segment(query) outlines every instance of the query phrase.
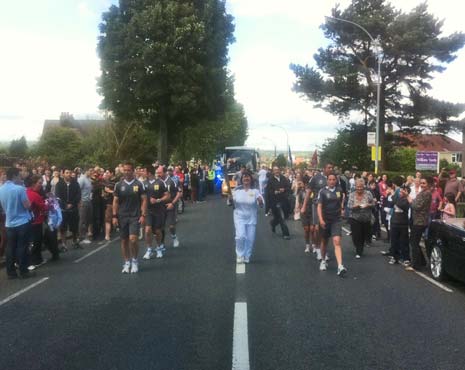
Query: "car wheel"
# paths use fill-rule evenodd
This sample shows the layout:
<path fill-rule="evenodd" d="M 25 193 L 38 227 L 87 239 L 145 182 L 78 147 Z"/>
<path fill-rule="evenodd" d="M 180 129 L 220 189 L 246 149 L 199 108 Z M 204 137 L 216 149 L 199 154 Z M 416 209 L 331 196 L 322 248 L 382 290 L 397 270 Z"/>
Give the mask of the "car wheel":
<path fill-rule="evenodd" d="M 443 257 L 441 249 L 437 246 L 433 246 L 430 257 L 430 267 L 433 278 L 437 280 L 443 280 L 445 275 Z"/>

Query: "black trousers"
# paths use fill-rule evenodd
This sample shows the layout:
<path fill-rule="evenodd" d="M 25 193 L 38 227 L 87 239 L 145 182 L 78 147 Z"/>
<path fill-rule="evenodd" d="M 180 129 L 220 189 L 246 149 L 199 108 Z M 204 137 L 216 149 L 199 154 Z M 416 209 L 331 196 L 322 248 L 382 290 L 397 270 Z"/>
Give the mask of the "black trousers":
<path fill-rule="evenodd" d="M 371 221 L 366 222 L 362 222 L 351 218 L 350 221 L 352 235 L 352 240 L 356 250 L 356 254 L 361 255 L 363 254 L 364 248 L 365 243 L 371 243 Z"/>
<path fill-rule="evenodd" d="M 43 262 L 42 252 L 43 236 L 43 224 L 31 224 L 31 233 L 32 247 L 30 257 L 30 263 L 33 265 L 37 265 Z"/>
<path fill-rule="evenodd" d="M 289 230 L 286 223 L 286 218 L 288 217 L 287 208 L 280 203 L 277 203 L 271 207 L 272 215 L 273 213 L 273 218 L 271 221 L 271 226 L 273 230 L 274 230 L 277 225 L 279 224 L 281 228 L 282 234 L 284 236 L 289 236 Z"/>
<path fill-rule="evenodd" d="M 393 256 L 396 260 L 402 259 L 405 261 L 410 259 L 409 246 L 409 242 L 408 225 L 399 225 L 391 224 L 391 252 Z"/>
<path fill-rule="evenodd" d="M 423 255 L 420 245 L 421 238 L 426 228 L 426 226 L 411 225 L 413 226 L 411 228 L 410 239 L 411 257 L 412 267 L 416 269 L 420 269 L 426 265 L 426 261 Z"/>
<path fill-rule="evenodd" d="M 58 234 L 57 230 L 51 231 L 48 226 L 47 228 L 46 226 L 44 233 L 44 243 L 52 255 L 52 259 L 56 261 L 59 257 L 58 240 Z"/>

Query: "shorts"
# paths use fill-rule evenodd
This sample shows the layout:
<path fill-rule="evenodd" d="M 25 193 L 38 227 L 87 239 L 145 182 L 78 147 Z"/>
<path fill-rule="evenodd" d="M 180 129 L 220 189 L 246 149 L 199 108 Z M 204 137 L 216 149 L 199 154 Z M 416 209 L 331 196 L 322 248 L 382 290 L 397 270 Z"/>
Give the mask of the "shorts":
<path fill-rule="evenodd" d="M 83 201 L 81 204 L 79 211 L 80 223 L 81 225 L 86 226 L 87 226 L 92 224 L 93 216 L 93 206 L 91 201 Z"/>
<path fill-rule="evenodd" d="M 146 215 L 145 225 L 151 227 L 153 232 L 155 230 L 160 230 L 164 228 L 165 225 L 166 213 L 162 208 L 162 210 L 153 212 L 148 212 L 147 217 Z"/>
<path fill-rule="evenodd" d="M 318 213 L 317 208 L 318 210 L 318 204 L 316 203 L 312 203 L 312 208 L 311 221 L 311 225 L 319 225 L 319 220 Z"/>
<path fill-rule="evenodd" d="M 175 226 L 176 224 L 176 212 L 177 208 L 175 205 L 174 209 L 170 210 L 166 210 L 166 225 L 171 226 Z"/>
<path fill-rule="evenodd" d="M 303 214 L 301 213 L 300 215 L 300 219 L 303 227 L 311 226 L 315 225 L 313 223 L 313 217 L 312 213 L 308 212 L 307 212 Z"/>
<path fill-rule="evenodd" d="M 107 204 L 105 209 L 105 213 L 104 220 L 105 218 L 105 223 L 111 223 L 112 221 L 113 212 L 113 208 L 112 204 Z"/>
<path fill-rule="evenodd" d="M 121 239 L 128 239 L 130 235 L 138 236 L 140 228 L 139 217 L 121 216 L 120 215 L 118 219 L 119 223 L 120 235 Z"/>
<path fill-rule="evenodd" d="M 62 223 L 61 228 L 62 231 L 66 231 L 69 229 L 70 233 L 77 234 L 79 229 L 79 213 L 78 209 L 73 209 L 71 210 L 62 210 L 62 215 L 63 219 Z"/>
<path fill-rule="evenodd" d="M 342 236 L 342 226 L 343 222 L 341 220 L 337 220 L 337 221 L 326 223 L 326 224 L 325 228 L 320 228 L 320 230 L 321 234 L 324 239 L 329 239 L 330 237 L 341 236 Z"/>

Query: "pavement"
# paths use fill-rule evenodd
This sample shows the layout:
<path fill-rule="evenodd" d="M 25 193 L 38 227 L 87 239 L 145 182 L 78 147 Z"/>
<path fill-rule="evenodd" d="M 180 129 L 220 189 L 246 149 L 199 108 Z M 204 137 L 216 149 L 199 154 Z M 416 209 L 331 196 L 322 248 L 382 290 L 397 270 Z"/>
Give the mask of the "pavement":
<path fill-rule="evenodd" d="M 465 350 L 465 285 L 454 281 L 446 283 L 453 293 L 447 292 L 416 274 L 389 264 L 379 252 L 387 245 L 376 241 L 360 260 L 355 260 L 355 252 L 348 236 L 343 237 L 344 257 L 348 273 L 344 279 L 337 277 L 334 257 L 327 272 L 320 272 L 315 258 L 305 253 L 300 222 L 289 221 L 292 239 L 287 241 L 271 233 L 266 216 L 260 212 L 255 253 L 251 264 L 237 267 L 235 261 L 232 210 L 219 198 L 211 197 L 206 203 L 187 205 L 186 212 L 179 217 L 178 234 L 182 246 L 175 249 L 169 245 L 165 258 L 141 262 L 139 274 L 122 275 L 119 241 L 91 245 L 82 250 L 73 250 L 63 254 L 60 262 L 47 264 L 39 268 L 31 279 L 9 281 L 0 271 L 0 369 L 149 369 L 172 370 L 194 369 L 203 370 L 239 369 L 270 370 L 346 369 L 389 370 L 462 370 Z"/>

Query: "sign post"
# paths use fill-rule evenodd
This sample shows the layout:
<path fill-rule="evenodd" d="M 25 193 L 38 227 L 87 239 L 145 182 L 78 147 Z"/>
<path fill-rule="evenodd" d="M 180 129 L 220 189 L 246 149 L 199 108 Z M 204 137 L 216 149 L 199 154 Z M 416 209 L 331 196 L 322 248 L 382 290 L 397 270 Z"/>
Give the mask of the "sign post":
<path fill-rule="evenodd" d="M 422 171 L 421 170 L 435 171 L 439 174 L 439 152 L 423 151 L 417 151 L 416 156 L 416 170 Z"/>

